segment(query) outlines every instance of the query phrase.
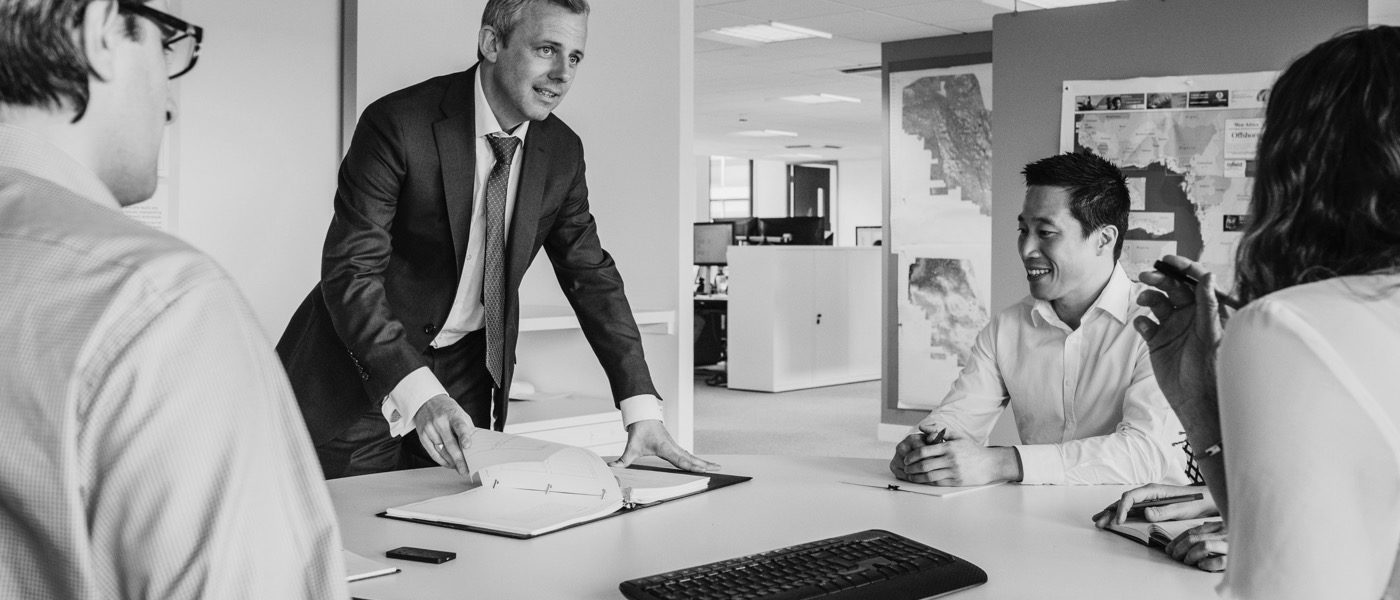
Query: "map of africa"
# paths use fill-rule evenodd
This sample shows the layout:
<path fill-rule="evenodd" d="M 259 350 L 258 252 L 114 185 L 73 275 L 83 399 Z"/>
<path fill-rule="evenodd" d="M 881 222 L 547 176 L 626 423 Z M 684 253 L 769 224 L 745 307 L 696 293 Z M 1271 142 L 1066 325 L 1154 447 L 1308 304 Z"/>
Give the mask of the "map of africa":
<path fill-rule="evenodd" d="M 1091 151 L 1117 164 L 1127 178 L 1132 205 L 1120 263 L 1133 279 L 1163 255 L 1174 254 L 1197 260 L 1217 276 L 1217 286 L 1233 288 L 1235 248 L 1245 222 L 1253 179 L 1255 150 L 1272 73 L 1249 74 L 1127 80 L 1112 82 L 1066 82 L 1066 119 L 1072 119 L 1071 139 L 1062 140 L 1062 150 Z"/>

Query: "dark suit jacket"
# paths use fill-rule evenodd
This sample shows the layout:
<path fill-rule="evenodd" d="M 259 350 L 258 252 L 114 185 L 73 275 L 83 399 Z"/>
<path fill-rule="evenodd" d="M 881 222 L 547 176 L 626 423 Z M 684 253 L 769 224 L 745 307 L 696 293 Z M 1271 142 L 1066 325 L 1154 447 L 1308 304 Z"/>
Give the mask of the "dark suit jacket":
<path fill-rule="evenodd" d="M 340 169 L 333 217 L 324 243 L 321 280 L 297 310 L 277 346 L 315 444 L 341 434 L 359 415 L 374 407 L 410 372 L 425 365 L 424 352 L 448 316 L 462 270 L 474 192 L 474 67 L 468 71 L 437 77 L 388 95 L 365 108 Z M 601 246 L 589 207 L 581 140 L 567 125 L 553 115 L 530 125 L 524 144 L 518 193 L 507 244 L 506 388 L 495 401 L 495 429 L 503 428 L 519 320 L 518 286 L 535 255 L 543 247 L 590 344 L 608 376 L 615 402 L 637 394 L 655 394 L 634 320 L 614 261 Z"/>

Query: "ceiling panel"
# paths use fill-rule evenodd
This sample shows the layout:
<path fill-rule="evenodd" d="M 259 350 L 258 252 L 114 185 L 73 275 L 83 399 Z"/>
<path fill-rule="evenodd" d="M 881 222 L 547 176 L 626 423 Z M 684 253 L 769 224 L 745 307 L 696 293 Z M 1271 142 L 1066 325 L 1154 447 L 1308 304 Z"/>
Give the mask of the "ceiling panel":
<path fill-rule="evenodd" d="M 875 44 L 884 42 L 947 35 L 956 32 L 933 25 L 877 12 L 868 11 L 859 15 L 845 14 L 804 18 L 790 21 L 791 24 L 829 32 L 834 35 Z"/>
<path fill-rule="evenodd" d="M 725 11 L 720 8 L 697 7 L 695 11 L 694 27 L 697 32 L 727 27 L 756 24 L 756 20 L 752 17 Z"/>
<path fill-rule="evenodd" d="M 971 2 L 964 0 L 939 0 L 910 5 L 889 8 L 882 11 L 887 14 L 924 23 L 935 24 L 976 19 L 990 19 L 992 15 L 1005 11 L 1001 10 L 980 2 Z"/>
<path fill-rule="evenodd" d="M 859 10 L 847 5 L 828 0 L 745 0 L 721 6 L 724 11 L 757 18 L 764 21 L 775 20 L 786 23 L 783 19 L 792 19 L 834 14 L 855 12 Z"/>

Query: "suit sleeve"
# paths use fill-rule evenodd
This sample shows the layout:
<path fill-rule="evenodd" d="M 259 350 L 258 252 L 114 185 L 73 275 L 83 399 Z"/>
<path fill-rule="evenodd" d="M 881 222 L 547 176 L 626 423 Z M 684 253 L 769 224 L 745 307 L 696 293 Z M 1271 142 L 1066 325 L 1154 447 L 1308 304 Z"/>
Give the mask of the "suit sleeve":
<path fill-rule="evenodd" d="M 615 403 L 630 397 L 644 394 L 657 395 L 645 359 L 639 331 L 624 291 L 623 281 L 611 256 L 602 248 L 594 218 L 590 212 L 584 164 L 581 147 L 578 151 L 578 169 L 544 242 L 544 248 L 551 261 L 560 286 L 576 313 L 585 336 L 608 377 Z"/>
<path fill-rule="evenodd" d="M 408 341 L 404 327 L 390 308 L 384 286 L 384 272 L 390 258 L 392 238 L 391 229 L 395 217 L 400 189 L 406 173 L 405 149 L 401 132 L 390 114 L 377 103 L 366 109 L 355 131 L 350 148 L 340 168 L 333 216 L 323 249 L 322 284 L 327 309 L 334 328 L 351 356 L 361 364 L 368 376 L 364 383 L 373 398 L 383 398 L 404 377 L 424 364 L 419 351 Z"/>

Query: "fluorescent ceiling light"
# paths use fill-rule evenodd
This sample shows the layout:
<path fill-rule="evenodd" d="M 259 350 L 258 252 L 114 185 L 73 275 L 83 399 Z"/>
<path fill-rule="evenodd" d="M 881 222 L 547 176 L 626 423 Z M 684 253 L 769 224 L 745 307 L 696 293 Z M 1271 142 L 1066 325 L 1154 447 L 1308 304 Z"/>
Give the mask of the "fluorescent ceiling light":
<path fill-rule="evenodd" d="M 776 154 L 767 156 L 764 158 L 779 159 L 819 159 L 824 157 L 820 154 L 804 153 L 786 153 L 784 154 Z"/>
<path fill-rule="evenodd" d="M 735 132 L 730 135 L 748 137 L 796 137 L 798 133 L 778 130 L 764 129 L 762 130 L 751 130 Z"/>
<path fill-rule="evenodd" d="M 706 39 L 717 39 L 711 35 L 703 34 L 714 34 L 759 43 L 769 43 L 812 38 L 831 39 L 833 34 L 812 29 L 772 21 L 766 24 L 729 27 L 711 30 L 700 35 Z"/>
<path fill-rule="evenodd" d="M 812 94 L 784 97 L 781 99 L 795 102 L 809 104 L 815 104 L 841 102 L 861 103 L 861 99 L 857 98 L 826 93 L 819 93 L 817 94 Z"/>

